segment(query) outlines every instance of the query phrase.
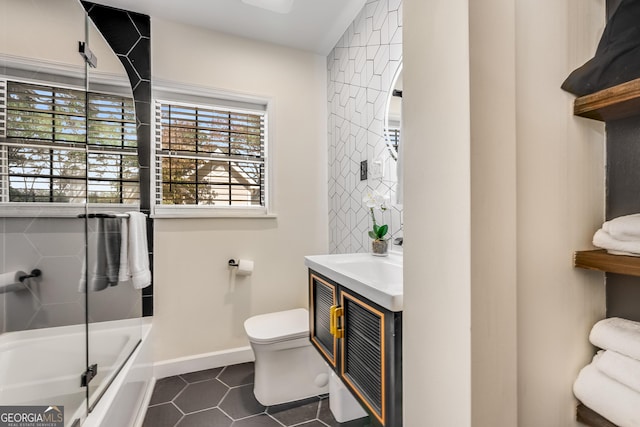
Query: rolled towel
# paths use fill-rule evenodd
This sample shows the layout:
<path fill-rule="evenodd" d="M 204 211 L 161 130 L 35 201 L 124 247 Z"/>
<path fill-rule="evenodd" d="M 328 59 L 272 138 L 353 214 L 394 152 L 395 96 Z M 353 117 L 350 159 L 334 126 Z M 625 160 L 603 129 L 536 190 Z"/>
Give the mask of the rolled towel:
<path fill-rule="evenodd" d="M 593 237 L 593 245 L 607 250 L 608 253 L 620 255 L 635 256 L 640 256 L 640 239 L 636 241 L 624 241 L 615 239 L 608 233 L 602 229 L 596 231 Z"/>
<path fill-rule="evenodd" d="M 121 238 L 120 257 L 120 261 L 118 277 L 118 282 L 123 282 L 128 281 L 131 277 L 129 266 L 129 256 L 128 251 L 129 243 L 128 218 L 121 218 Z"/>
<path fill-rule="evenodd" d="M 615 218 L 609 221 L 607 221 L 603 224 L 602 229 L 615 239 L 625 241 L 636 241 L 640 240 L 640 214 L 632 214 Z"/>
<path fill-rule="evenodd" d="M 640 361 L 640 323 L 616 317 L 612 317 L 600 321 L 595 324 L 590 332 L 589 339 L 592 344 L 600 348 L 617 352 Z"/>
<path fill-rule="evenodd" d="M 573 389 L 575 397 L 585 405 L 613 423 L 621 427 L 640 427 L 640 394 L 618 382 L 610 378 L 601 372 L 592 363 L 582 369 L 574 383 Z"/>
<path fill-rule="evenodd" d="M 140 212 L 134 211 L 128 212 L 129 216 L 128 231 L 129 235 L 128 242 L 128 247 L 129 273 L 131 277 L 131 284 L 136 289 L 141 289 L 151 284 L 151 275 L 149 265 L 149 257 L 147 241 L 146 215 Z"/>
<path fill-rule="evenodd" d="M 640 361 L 623 355 L 612 350 L 600 351 L 593 361 L 593 365 L 599 370 L 611 378 L 640 393 Z"/>

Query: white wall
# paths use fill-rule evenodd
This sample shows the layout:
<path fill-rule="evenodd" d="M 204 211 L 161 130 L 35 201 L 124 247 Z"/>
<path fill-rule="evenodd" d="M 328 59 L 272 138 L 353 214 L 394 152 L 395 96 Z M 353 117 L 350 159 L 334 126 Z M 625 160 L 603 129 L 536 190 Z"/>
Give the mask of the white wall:
<path fill-rule="evenodd" d="M 79 2 L 71 2 L 62 0 L 44 1 L 2 0 L 0 4 L 0 8 L 3 12 L 3 24 L 0 32 L 2 44 L 2 53 L 14 56 L 35 58 L 41 60 L 78 66 L 83 66 L 83 61 L 77 51 L 77 43 L 85 37 L 84 19 L 85 13 Z M 56 37 L 50 37 L 52 31 L 56 31 Z M 29 21 L 34 25 L 26 25 Z M 62 46 L 70 47 L 65 50 Z M 34 31 L 34 28 L 41 31 Z M 64 31 L 59 30 L 64 27 Z"/>
<path fill-rule="evenodd" d="M 604 316 L 604 288 L 601 274 L 574 270 L 572 266 L 572 251 L 590 247 L 590 239 L 603 219 L 604 193 L 603 125 L 572 117 L 572 97 L 558 88 L 567 75 L 592 55 L 604 25 L 604 0 L 539 1 L 499 0 L 405 0 L 404 68 L 405 172 L 405 320 L 404 338 L 405 425 L 556 427 L 576 426 L 572 384 L 579 369 L 588 362 L 593 351 L 586 338 L 593 323 Z"/>
<path fill-rule="evenodd" d="M 31 64 L 53 67 L 49 72 L 55 72 L 61 68 L 64 73 L 77 69 L 80 76 L 84 74 L 84 61 L 78 52 L 78 41 L 85 40 L 85 21 L 86 13 L 79 1 L 57 0 L 0 0 L 0 9 L 2 18 L 0 28 L 0 53 L 2 57 L 1 65 L 6 65 L 27 67 Z M 91 51 L 98 57 L 98 68 L 89 70 L 91 74 L 97 76 L 101 74 L 125 76 L 127 84 L 126 74 L 122 65 L 102 36 L 91 22 L 88 39 Z M 32 77 L 37 78 L 35 71 Z"/>
<path fill-rule="evenodd" d="M 471 178 L 471 252 L 472 404 L 472 426 L 517 426 L 517 321 L 516 182 L 516 77 L 515 2 L 511 0 L 469 1 L 470 22 Z M 493 387 L 492 392 L 487 392 L 487 384 Z"/>
<path fill-rule="evenodd" d="M 326 59 L 318 55 L 212 32 L 152 18 L 152 69 L 154 78 L 221 90 L 270 98 L 276 107 L 270 121 L 274 136 L 270 142 L 273 161 L 274 206 L 278 219 L 159 219 L 155 221 L 154 286 L 154 311 L 155 358 L 159 361 L 249 345 L 242 325 L 245 319 L 255 314 L 307 306 L 307 275 L 303 256 L 328 252 L 326 113 Z M 246 258 L 255 260 L 255 270 L 252 276 L 232 281 L 227 265 L 229 258 Z"/>
<path fill-rule="evenodd" d="M 575 426 L 575 403 L 571 388 L 580 368 L 589 362 L 594 352 L 587 340 L 591 325 L 604 316 L 604 290 L 602 274 L 572 269 L 572 254 L 574 250 L 591 248 L 591 238 L 604 219 L 604 124 L 572 116 L 573 96 L 560 90 L 559 86 L 571 71 L 593 56 L 605 23 L 605 0 L 573 0 L 562 2 L 542 0 L 537 2 L 516 1 L 517 80 L 517 144 L 518 324 L 519 427 Z"/>
<path fill-rule="evenodd" d="M 403 118 L 404 122 L 404 221 L 406 238 L 404 245 L 404 303 L 403 324 L 404 424 L 408 426 L 462 427 L 471 425 L 471 331 L 470 162 L 469 47 L 467 0 L 404 0 Z"/>

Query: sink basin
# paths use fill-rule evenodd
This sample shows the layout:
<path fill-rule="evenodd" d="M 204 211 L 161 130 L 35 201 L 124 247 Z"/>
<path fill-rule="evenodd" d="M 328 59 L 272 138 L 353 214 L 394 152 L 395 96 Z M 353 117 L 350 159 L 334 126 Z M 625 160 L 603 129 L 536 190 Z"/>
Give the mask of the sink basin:
<path fill-rule="evenodd" d="M 351 290 L 392 311 L 403 311 L 403 259 L 401 255 L 391 253 L 388 257 L 377 257 L 367 253 L 355 253 L 353 254 L 341 254 L 306 256 L 305 261 L 306 266 Z"/>

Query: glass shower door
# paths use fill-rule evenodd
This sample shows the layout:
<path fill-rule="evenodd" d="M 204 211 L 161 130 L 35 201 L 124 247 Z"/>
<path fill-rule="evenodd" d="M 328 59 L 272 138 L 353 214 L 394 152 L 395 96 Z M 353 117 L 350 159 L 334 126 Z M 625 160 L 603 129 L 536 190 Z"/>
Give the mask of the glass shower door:
<path fill-rule="evenodd" d="M 5 412 L 14 406 L 33 406 L 55 418 L 63 412 L 66 426 L 86 414 L 85 390 L 80 384 L 80 376 L 86 368 L 85 294 L 81 286 L 82 265 L 85 249 L 85 220 L 77 217 L 85 208 L 83 167 L 85 157 L 84 88 L 86 84 L 84 62 L 77 52 L 78 40 L 84 40 L 84 11 L 77 0 L 0 0 L 0 240 L 0 329 L 0 405 Z"/>
<path fill-rule="evenodd" d="M 89 17 L 87 22 L 86 53 L 93 63 L 87 70 L 87 203 L 88 222 L 87 245 L 87 258 L 91 267 L 88 272 L 86 298 L 87 310 L 88 364 L 87 377 L 92 377 L 87 388 L 88 408 L 92 410 L 141 340 L 142 291 L 134 288 L 130 279 L 130 212 L 139 211 L 139 183 L 135 107 L 130 83 L 122 64 Z"/>

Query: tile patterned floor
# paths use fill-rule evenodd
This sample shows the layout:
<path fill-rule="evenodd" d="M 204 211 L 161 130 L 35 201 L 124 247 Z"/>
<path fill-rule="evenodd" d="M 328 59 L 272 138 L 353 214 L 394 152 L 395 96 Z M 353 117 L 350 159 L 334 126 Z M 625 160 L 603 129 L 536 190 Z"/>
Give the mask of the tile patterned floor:
<path fill-rule="evenodd" d="M 144 422 L 143 427 L 305 427 L 369 427 L 371 422 L 366 418 L 345 423 L 337 423 L 328 406 L 328 396 L 322 396 L 288 404 L 266 407 L 260 404 L 253 395 L 254 367 L 253 363 L 235 365 L 180 375 L 157 380 Z"/>

